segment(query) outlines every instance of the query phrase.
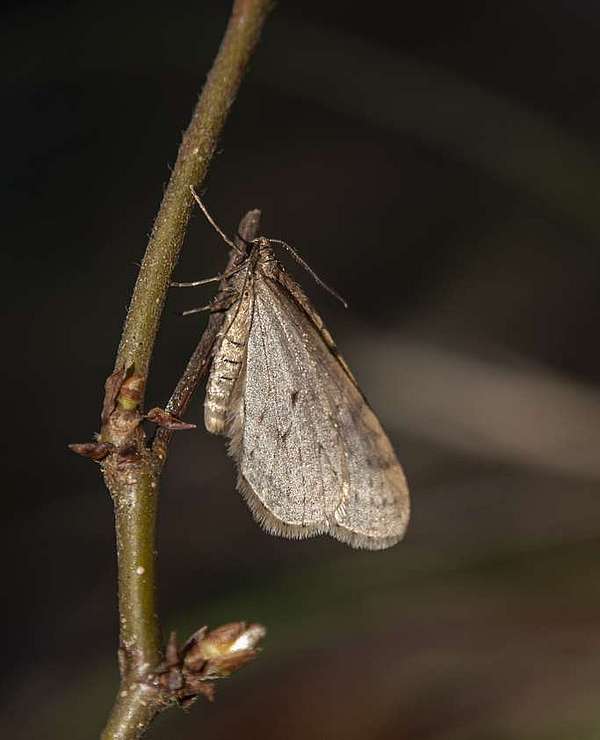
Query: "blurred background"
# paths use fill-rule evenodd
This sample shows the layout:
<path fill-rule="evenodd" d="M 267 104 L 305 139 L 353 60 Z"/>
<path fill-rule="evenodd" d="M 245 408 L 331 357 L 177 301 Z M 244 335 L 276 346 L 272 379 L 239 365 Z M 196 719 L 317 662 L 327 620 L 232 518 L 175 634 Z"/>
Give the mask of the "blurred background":
<path fill-rule="evenodd" d="M 164 630 L 176 628 L 182 638 L 201 625 L 243 619 L 264 622 L 270 630 L 260 659 L 218 687 L 217 701 L 161 716 L 147 736 L 156 740 L 196 738 L 482 740 L 589 740 L 600 737 L 600 454 L 600 351 L 597 326 L 600 307 L 600 111 L 597 76 L 600 5 L 585 0 L 364 4 L 307 2 L 280 4 L 273 14 L 231 116 L 206 184 L 205 201 L 230 234 L 246 209 L 261 207 L 264 234 L 287 239 L 351 304 L 346 312 L 295 266 L 290 267 L 319 308 L 393 441 L 411 484 L 414 514 L 405 542 L 385 552 L 357 552 L 324 537 L 298 543 L 270 537 L 258 529 L 234 488 L 235 472 L 222 440 L 200 430 L 175 436 L 161 494 L 159 537 L 160 607 Z M 228 2 L 118 3 L 89 1 L 5 5 L 2 28 L 3 126 L 4 329 L 5 489 L 1 538 L 5 551 L 1 737 L 80 740 L 97 736 L 117 688 L 115 564 L 111 504 L 94 465 L 69 453 L 66 444 L 91 439 L 136 272 L 178 145 L 227 21 Z M 207 302 L 209 287 L 170 295 L 155 354 L 147 404 L 163 406 L 207 320 L 204 315 L 181 319 L 176 312 Z M 227 251 L 197 213 L 175 278 L 183 281 L 212 275 L 222 269 Z M 201 423 L 202 392 L 198 392 L 187 419 Z"/>

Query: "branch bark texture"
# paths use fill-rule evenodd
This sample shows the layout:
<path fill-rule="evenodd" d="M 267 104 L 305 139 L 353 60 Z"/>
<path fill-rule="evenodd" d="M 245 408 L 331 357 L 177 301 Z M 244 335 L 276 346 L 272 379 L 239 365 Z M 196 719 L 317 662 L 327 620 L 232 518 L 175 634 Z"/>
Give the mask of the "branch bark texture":
<path fill-rule="evenodd" d="M 133 366 L 136 373 L 143 377 L 147 375 L 155 339 L 170 278 L 183 242 L 193 203 L 190 186 L 199 187 L 206 175 L 220 135 L 264 23 L 272 0 L 236 0 L 221 46 L 182 141 L 174 168 L 157 215 L 135 287 L 125 324 L 115 364 L 116 368 Z"/>
<path fill-rule="evenodd" d="M 155 451 L 148 448 L 142 426 L 144 393 L 155 340 L 171 275 L 183 242 L 193 202 L 190 186 L 199 187 L 204 180 L 221 132 L 268 13 L 271 0 L 235 0 L 231 16 L 218 53 L 181 144 L 175 165 L 154 224 L 129 307 L 113 372 L 107 382 L 100 444 L 96 444 L 96 454 L 104 456 L 102 462 L 103 473 L 114 503 L 118 562 L 120 634 L 119 660 L 122 680 L 118 696 L 102 736 L 103 740 L 131 740 L 142 736 L 155 715 L 182 695 L 186 679 L 182 655 L 174 639 L 165 659 L 156 609 L 155 590 L 155 531 L 160 474 L 170 434 L 165 433 Z M 179 413 L 187 406 L 191 391 L 206 368 L 218 320 L 211 317 L 208 337 L 197 351 L 200 367 L 194 365 L 196 380 L 191 371 L 182 380 L 190 394 L 176 394 Z M 194 670 L 200 693 L 207 693 L 202 682 L 209 673 L 205 663 L 202 676 L 196 659 Z"/>

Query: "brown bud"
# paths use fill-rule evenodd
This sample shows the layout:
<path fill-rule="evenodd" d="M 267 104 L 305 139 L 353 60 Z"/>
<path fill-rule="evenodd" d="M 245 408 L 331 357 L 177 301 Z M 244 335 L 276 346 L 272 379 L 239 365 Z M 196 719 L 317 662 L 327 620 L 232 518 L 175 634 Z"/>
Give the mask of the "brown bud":
<path fill-rule="evenodd" d="M 238 670 L 244 665 L 254 659 L 259 651 L 255 649 L 249 649 L 247 650 L 239 650 L 229 655 L 225 655 L 208 660 L 202 670 L 202 678 L 209 679 L 224 678 L 229 676 Z"/>
<path fill-rule="evenodd" d="M 125 411 L 132 411 L 138 407 L 142 400 L 145 382 L 144 377 L 140 375 L 133 374 L 125 379 L 122 384 L 118 395 L 117 402 Z"/>
<path fill-rule="evenodd" d="M 198 630 L 192 635 L 188 639 L 180 651 L 183 656 L 183 662 L 187 670 L 194 672 L 200 671 L 203 666 L 206 662 L 206 658 L 203 657 L 201 648 L 199 647 L 207 632 L 208 628 L 205 626 Z"/>
<path fill-rule="evenodd" d="M 181 701 L 181 706 L 185 709 L 191 706 L 199 695 L 203 695 L 207 699 L 212 702 L 214 699 L 215 689 L 214 684 L 206 681 L 200 677 L 190 676 L 186 683 L 186 695 Z"/>
<path fill-rule="evenodd" d="M 128 370 L 126 367 L 115 371 L 109 376 L 105 382 L 105 393 L 101 415 L 102 426 L 107 422 L 116 405 L 117 399 Z"/>
<path fill-rule="evenodd" d="M 115 448 L 113 444 L 101 442 L 91 442 L 87 443 L 77 443 L 69 444 L 68 447 L 77 454 L 91 459 L 95 461 L 101 461 L 111 453 Z"/>
<path fill-rule="evenodd" d="M 193 635 L 183 649 L 185 669 L 192 673 L 198 673 L 204 678 L 221 678 L 229 675 L 254 658 L 258 652 L 257 645 L 266 634 L 266 630 L 262 625 L 254 624 L 247 625 L 243 622 L 228 623 L 207 633 L 205 627 Z"/>

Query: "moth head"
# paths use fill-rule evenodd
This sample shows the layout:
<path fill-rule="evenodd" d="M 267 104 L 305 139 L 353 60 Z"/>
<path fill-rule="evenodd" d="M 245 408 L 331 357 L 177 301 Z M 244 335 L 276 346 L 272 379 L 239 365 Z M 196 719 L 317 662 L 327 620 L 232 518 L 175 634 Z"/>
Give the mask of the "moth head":
<path fill-rule="evenodd" d="M 209 222 L 225 242 L 238 254 L 238 258 L 243 265 L 248 259 L 253 270 L 259 262 L 274 262 L 278 265 L 279 269 L 283 269 L 276 260 L 273 248 L 274 244 L 284 248 L 312 277 L 320 285 L 343 304 L 347 309 L 347 303 L 337 292 L 324 283 L 293 247 L 279 239 L 270 239 L 262 236 L 250 241 L 246 240 L 238 233 L 238 241 L 244 244 L 243 248 L 230 239 L 215 222 L 194 190 L 193 186 L 190 187 L 191 192 Z"/>
<path fill-rule="evenodd" d="M 271 242 L 268 238 L 262 236 L 252 240 L 252 246 L 257 256 L 262 262 L 274 259 L 274 251 Z"/>

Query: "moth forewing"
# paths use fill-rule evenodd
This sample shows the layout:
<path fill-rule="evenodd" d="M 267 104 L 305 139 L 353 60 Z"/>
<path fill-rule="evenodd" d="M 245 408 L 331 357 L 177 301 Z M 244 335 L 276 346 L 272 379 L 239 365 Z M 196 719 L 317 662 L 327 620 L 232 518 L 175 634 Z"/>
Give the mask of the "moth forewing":
<path fill-rule="evenodd" d="M 349 489 L 342 505 L 336 509 L 330 533 L 338 539 L 354 546 L 372 549 L 382 549 L 393 545 L 403 537 L 410 515 L 409 495 L 405 476 L 392 447 L 376 416 L 367 403 L 363 402 L 357 408 L 356 416 L 347 424 L 357 432 L 346 434 L 346 440 L 350 470 L 350 479 L 355 482 Z"/>
<path fill-rule="evenodd" d="M 276 260 L 267 240 L 254 241 L 247 259 L 247 269 L 235 279 L 240 298 L 228 311 L 221 336 L 216 348 L 205 399 L 205 421 L 208 430 L 230 437 L 230 453 L 238 465 L 238 487 L 257 520 L 271 533 L 297 539 L 325 532 L 354 547 L 377 549 L 388 547 L 402 538 L 409 518 L 408 491 L 404 475 L 385 432 L 363 396 L 322 321 L 305 294 Z"/>
<path fill-rule="evenodd" d="M 267 264 L 263 266 L 263 270 L 264 274 L 275 282 L 287 292 L 291 301 L 296 303 L 301 310 L 312 323 L 324 342 L 336 357 L 354 384 L 359 387 L 348 365 L 340 354 L 330 333 L 324 323 L 321 317 L 315 309 L 301 287 L 288 274 L 277 260 L 270 260 Z"/>

